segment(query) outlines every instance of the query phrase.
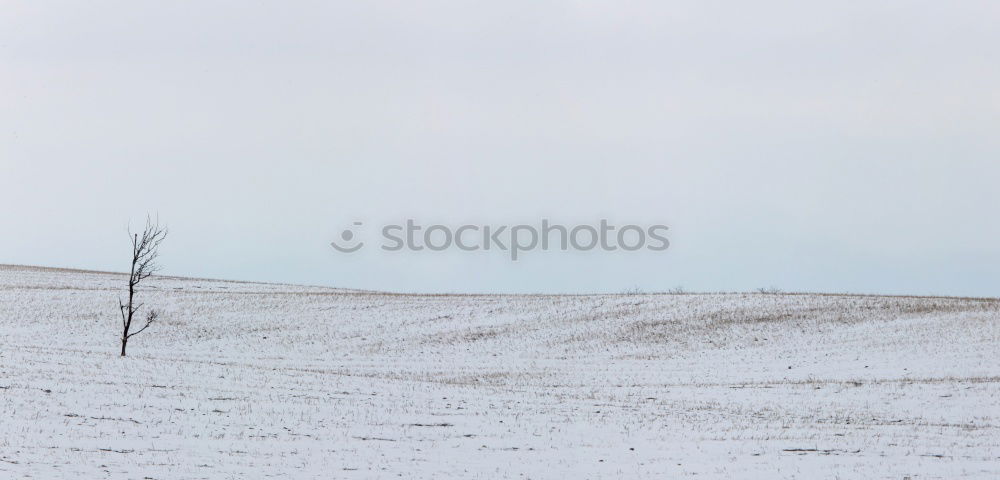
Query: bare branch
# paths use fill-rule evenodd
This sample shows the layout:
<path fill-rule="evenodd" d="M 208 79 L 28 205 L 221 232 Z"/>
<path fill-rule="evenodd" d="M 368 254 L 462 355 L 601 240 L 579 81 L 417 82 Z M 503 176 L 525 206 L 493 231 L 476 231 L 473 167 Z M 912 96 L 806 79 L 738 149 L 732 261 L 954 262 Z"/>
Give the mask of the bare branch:
<path fill-rule="evenodd" d="M 127 325 L 126 321 L 127 321 L 125 309 L 126 309 L 125 305 L 122 302 L 120 298 L 118 300 L 120 313 L 121 313 L 124 328 Z"/>
<path fill-rule="evenodd" d="M 127 335 L 126 338 L 130 338 L 142 332 L 155 322 L 158 318 L 158 312 L 155 310 L 150 310 L 147 314 L 146 321 L 145 325 L 140 329 L 135 332 Z"/>

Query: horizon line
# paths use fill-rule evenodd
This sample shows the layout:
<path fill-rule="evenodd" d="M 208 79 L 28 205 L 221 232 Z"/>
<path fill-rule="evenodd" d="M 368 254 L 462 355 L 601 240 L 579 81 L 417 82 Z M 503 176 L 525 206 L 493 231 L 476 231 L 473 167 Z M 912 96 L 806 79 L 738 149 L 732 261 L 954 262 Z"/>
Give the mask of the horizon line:
<path fill-rule="evenodd" d="M 680 292 L 658 291 L 638 291 L 567 293 L 545 293 L 535 292 L 531 293 L 465 292 L 407 292 L 387 290 L 375 290 L 284 282 L 244 280 L 173 275 L 152 275 L 162 279 L 196 280 L 217 282 L 321 288 L 340 291 L 331 293 L 348 295 L 367 294 L 375 294 L 399 296 L 576 296 L 584 297 L 597 296 L 658 296 L 671 295 L 675 296 L 696 295 L 758 295 L 781 296 L 810 296 L 869 297 L 968 300 L 973 301 L 1000 301 L 999 297 L 949 295 L 891 294 L 844 292 L 790 291 L 779 290 L 772 292 L 746 291 L 688 291 Z M 0 270 L 15 268 L 58 272 L 109 275 L 128 275 L 128 273 L 93 269 L 20 264 L 0 263 Z"/>

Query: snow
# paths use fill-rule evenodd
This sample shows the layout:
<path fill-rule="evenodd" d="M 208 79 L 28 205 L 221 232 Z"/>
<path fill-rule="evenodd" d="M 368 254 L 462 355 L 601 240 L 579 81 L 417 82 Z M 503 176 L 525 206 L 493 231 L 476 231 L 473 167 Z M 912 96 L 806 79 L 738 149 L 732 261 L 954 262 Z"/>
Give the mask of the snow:
<path fill-rule="evenodd" d="M 1000 301 L 993 299 L 786 294 L 569 295 L 401 295 L 326 288 L 154 276 L 142 292 L 143 302 L 163 311 L 163 321 L 129 341 L 129 357 L 119 358 L 117 300 L 125 275 L 0 265 L 0 478 L 150 478 L 154 479 L 305 478 L 1000 478 Z"/>

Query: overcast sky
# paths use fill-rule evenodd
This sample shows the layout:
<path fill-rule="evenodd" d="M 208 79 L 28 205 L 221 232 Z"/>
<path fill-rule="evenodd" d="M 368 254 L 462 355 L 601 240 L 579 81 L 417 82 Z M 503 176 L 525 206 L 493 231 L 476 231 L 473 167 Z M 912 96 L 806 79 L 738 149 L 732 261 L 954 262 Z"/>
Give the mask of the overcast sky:
<path fill-rule="evenodd" d="M 170 229 L 161 261 L 169 274 L 411 291 L 583 292 L 631 289 L 745 290 L 771 285 L 787 290 L 1000 296 L 1000 3 L 992 1 L 670 2 L 433 2 L 277 2 L 7 1 L 0 13 L 0 262 L 127 271 L 127 224 L 155 211 Z M 542 217 L 568 224 L 610 222 L 670 225 L 667 252 L 531 252 L 515 263 L 497 252 L 387 253 L 371 247 L 347 256 L 328 246 L 354 220 L 374 228 L 358 232 L 375 240 L 378 226 L 408 219 L 449 225 L 537 223 Z"/>

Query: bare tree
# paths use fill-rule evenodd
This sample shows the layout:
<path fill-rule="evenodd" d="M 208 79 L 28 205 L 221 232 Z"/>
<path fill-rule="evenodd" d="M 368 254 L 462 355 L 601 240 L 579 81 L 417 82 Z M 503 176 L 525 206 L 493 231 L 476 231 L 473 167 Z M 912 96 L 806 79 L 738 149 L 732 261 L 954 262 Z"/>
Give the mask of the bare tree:
<path fill-rule="evenodd" d="M 135 332 L 130 332 L 135 314 L 143 307 L 143 303 L 138 303 L 136 297 L 136 287 L 144 280 L 158 271 L 160 267 L 156 262 L 159 252 L 159 247 L 167 232 L 166 228 L 159 225 L 158 221 L 154 221 L 147 217 L 145 226 L 141 234 L 130 232 L 132 247 L 131 271 L 128 283 L 128 298 L 126 303 L 119 299 L 119 306 L 122 319 L 121 356 L 125 356 L 127 343 L 130 338 L 144 331 L 157 320 L 158 314 L 157 310 L 149 309 L 145 316 L 145 324 Z"/>

